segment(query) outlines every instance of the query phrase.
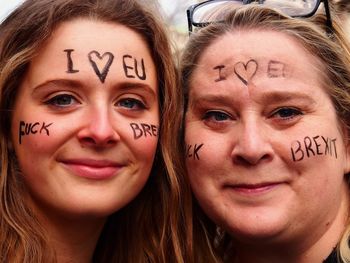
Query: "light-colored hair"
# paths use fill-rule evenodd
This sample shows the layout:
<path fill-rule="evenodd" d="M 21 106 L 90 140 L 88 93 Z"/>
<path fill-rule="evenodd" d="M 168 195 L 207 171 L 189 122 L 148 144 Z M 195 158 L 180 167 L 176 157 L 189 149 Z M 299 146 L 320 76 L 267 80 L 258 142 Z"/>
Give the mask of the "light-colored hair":
<path fill-rule="evenodd" d="M 184 91 L 187 106 L 188 95 L 191 84 L 192 75 L 204 50 L 210 46 L 215 40 L 229 32 L 248 30 L 268 30 L 287 34 L 303 45 L 306 50 L 321 62 L 323 74 L 323 85 L 331 98 L 340 123 L 343 123 L 350 135 L 350 49 L 345 36 L 337 22 L 333 20 L 333 28 L 329 29 L 326 25 L 326 16 L 318 14 L 308 19 L 293 19 L 274 10 L 254 5 L 248 5 L 240 8 L 226 8 L 220 11 L 216 10 L 215 14 L 217 23 L 213 23 L 199 30 L 192 34 L 183 52 L 181 62 L 181 80 Z M 234 248 L 233 240 L 224 230 L 217 227 L 203 212 L 196 201 L 194 201 L 194 217 L 193 221 L 194 233 L 194 253 L 196 262 L 222 262 Z M 339 244 L 339 256 L 345 262 L 350 262 L 349 238 L 350 234 L 350 225 Z"/>
<path fill-rule="evenodd" d="M 183 108 L 181 97 L 177 84 L 177 76 L 167 35 L 160 20 L 155 16 L 153 11 L 136 0 L 27 0 L 10 14 L 0 25 L 0 181 L 0 262 L 55 262 L 55 253 L 50 246 L 44 230 L 35 216 L 25 202 L 26 190 L 18 171 L 17 159 L 11 143 L 11 123 L 13 107 L 20 84 L 31 60 L 37 54 L 44 42 L 48 40 L 57 26 L 61 23 L 79 18 L 85 18 L 124 25 L 141 35 L 147 44 L 157 69 L 161 118 L 159 138 L 155 160 L 150 177 L 141 193 L 130 203 L 109 217 L 98 242 L 94 255 L 94 262 L 160 262 L 186 262 L 188 244 L 184 237 L 187 230 L 188 207 L 186 198 L 181 195 L 181 191 L 186 191 L 186 186 L 182 187 L 184 178 L 176 176 L 182 166 L 177 148 L 180 135 L 175 133 L 175 127 L 181 123 L 181 116 L 174 113 Z"/>

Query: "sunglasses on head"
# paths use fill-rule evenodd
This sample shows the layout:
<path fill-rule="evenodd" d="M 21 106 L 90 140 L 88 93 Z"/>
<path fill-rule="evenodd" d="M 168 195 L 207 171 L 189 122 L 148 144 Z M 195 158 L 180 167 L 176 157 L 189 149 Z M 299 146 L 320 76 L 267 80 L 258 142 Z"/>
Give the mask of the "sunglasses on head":
<path fill-rule="evenodd" d="M 327 26 L 332 29 L 332 24 L 329 5 L 328 0 L 209 0 L 196 4 L 192 5 L 187 9 L 188 29 L 190 33 L 192 32 L 194 27 L 204 27 L 211 23 L 219 21 L 212 21 L 208 15 L 211 11 L 215 10 L 221 6 L 229 5 L 232 6 L 240 6 L 254 3 L 255 4 L 260 4 L 272 8 L 276 9 L 291 17 L 298 17 L 302 18 L 309 17 L 313 16 L 317 11 L 322 1 L 324 6 L 327 19 Z"/>

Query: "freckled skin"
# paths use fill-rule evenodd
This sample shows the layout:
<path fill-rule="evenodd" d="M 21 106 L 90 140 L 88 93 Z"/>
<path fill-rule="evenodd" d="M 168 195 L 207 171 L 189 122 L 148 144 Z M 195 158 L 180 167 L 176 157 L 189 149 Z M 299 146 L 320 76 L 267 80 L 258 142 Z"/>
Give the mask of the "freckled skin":
<path fill-rule="evenodd" d="M 215 41 L 203 52 L 191 77 L 189 96 L 189 104 L 185 120 L 185 142 L 190 145 L 200 142 L 205 144 L 200 151 L 200 160 L 185 159 L 192 189 L 202 209 L 213 221 L 228 231 L 236 239 L 235 245 L 243 249 L 246 244 L 257 245 L 298 244 L 302 249 L 316 242 L 324 244 L 328 242 L 330 248 L 336 244 L 344 227 L 348 204 L 348 188 L 343 175 L 349 171 L 349 156 L 346 143 L 331 100 L 323 88 L 320 63 L 293 39 L 285 34 L 267 31 L 245 31 L 237 33 L 229 33 Z M 316 154 L 297 162 L 293 161 L 291 151 L 292 144 L 297 140 L 302 142 L 306 136 L 336 139 L 337 158 L 328 154 Z M 328 255 L 331 251 L 323 251 L 324 255 Z M 254 61 L 254 65 L 248 65 L 249 61 Z M 314 235 L 305 236 L 306 232 Z"/>
<path fill-rule="evenodd" d="M 158 91 L 156 69 L 147 46 L 143 38 L 133 31 L 121 25 L 80 19 L 60 24 L 50 39 L 41 49 L 37 57 L 33 59 L 21 85 L 15 105 L 12 123 L 12 138 L 25 184 L 30 194 L 29 200 L 38 212 L 44 215 L 58 215 L 64 218 L 104 218 L 128 204 L 141 190 L 149 177 L 157 147 L 158 136 L 149 136 L 135 140 L 129 123 L 144 123 L 150 126 L 159 126 Z M 131 54 L 136 59 L 143 59 L 147 72 L 147 80 L 131 79 L 125 76 L 122 58 L 124 54 Z M 52 123 L 48 128 L 50 134 L 39 133 L 22 136 L 22 141 L 19 145 L 20 120 L 26 123 Z M 115 57 L 104 73 L 103 67 L 107 60 L 98 65 L 99 74 L 97 74 L 89 61 L 88 54 L 94 50 L 102 54 L 109 52 Z M 93 167 L 69 166 L 67 162 L 73 159 L 89 160 Z M 109 164 L 93 164 L 95 160 Z M 115 172 L 110 176 L 111 170 Z"/>

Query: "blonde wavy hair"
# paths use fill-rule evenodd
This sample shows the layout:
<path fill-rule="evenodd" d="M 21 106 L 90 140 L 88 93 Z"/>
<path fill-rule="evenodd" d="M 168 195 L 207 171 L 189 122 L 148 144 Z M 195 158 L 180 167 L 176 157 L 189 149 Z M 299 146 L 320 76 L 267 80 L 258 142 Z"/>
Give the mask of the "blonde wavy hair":
<path fill-rule="evenodd" d="M 217 16 L 214 21 L 219 21 L 199 30 L 192 34 L 182 54 L 180 74 L 186 102 L 190 85 L 191 77 L 201 55 L 216 39 L 228 32 L 239 30 L 269 30 L 288 34 L 302 44 L 305 49 L 322 63 L 323 69 L 324 86 L 332 100 L 335 109 L 340 122 L 344 124 L 350 137 L 350 48 L 345 35 L 334 16 L 333 23 L 333 28 L 329 29 L 326 25 L 326 16 L 318 14 L 308 19 L 293 19 L 275 10 L 255 5 L 247 5 L 239 8 L 235 7 L 216 10 L 213 15 Z M 234 248 L 232 238 L 223 230 L 217 227 L 203 212 L 194 200 L 194 207 L 193 223 L 194 231 L 194 246 L 195 262 L 224 262 Z M 350 262 L 350 250 L 349 246 L 350 228 L 350 223 L 338 245 L 338 256 L 339 262 Z M 349 179 L 349 174 L 345 175 Z"/>
<path fill-rule="evenodd" d="M 82 17 L 96 20 L 125 25 L 140 34 L 147 43 L 157 69 L 161 118 L 158 149 L 150 177 L 142 192 L 129 204 L 109 217 L 101 235 L 94 253 L 94 262 L 118 262 L 122 263 L 151 262 L 190 262 L 189 243 L 185 237 L 191 224 L 188 219 L 190 200 L 180 193 L 188 191 L 183 178 L 176 175 L 181 173 L 182 165 L 178 149 L 179 135 L 174 132 L 181 122 L 181 116 L 173 113 L 183 110 L 182 99 L 177 84 L 177 76 L 167 35 L 160 20 L 154 15 L 155 12 L 136 0 L 27 0 L 0 23 L 0 193 L 0 262 L 56 262 L 55 253 L 50 246 L 44 230 L 35 216 L 27 205 L 25 198 L 27 191 L 19 175 L 16 155 L 12 147 L 10 132 L 13 106 L 19 86 L 31 60 L 60 23 Z"/>

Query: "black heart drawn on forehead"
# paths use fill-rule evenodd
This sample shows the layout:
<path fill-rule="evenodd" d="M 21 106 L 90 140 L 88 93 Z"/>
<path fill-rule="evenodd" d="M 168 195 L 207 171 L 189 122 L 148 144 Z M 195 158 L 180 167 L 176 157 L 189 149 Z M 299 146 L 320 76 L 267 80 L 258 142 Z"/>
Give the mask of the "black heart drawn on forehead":
<path fill-rule="evenodd" d="M 247 63 L 241 62 L 236 63 L 234 66 L 234 72 L 241 81 L 246 85 L 248 85 L 248 83 L 255 75 L 257 71 L 258 67 L 258 65 L 256 61 L 251 59 Z"/>
<path fill-rule="evenodd" d="M 114 58 L 113 54 L 109 52 L 105 52 L 102 56 L 100 53 L 96 51 L 91 51 L 88 55 L 89 60 L 96 74 L 99 78 L 102 83 L 104 83 Z"/>

